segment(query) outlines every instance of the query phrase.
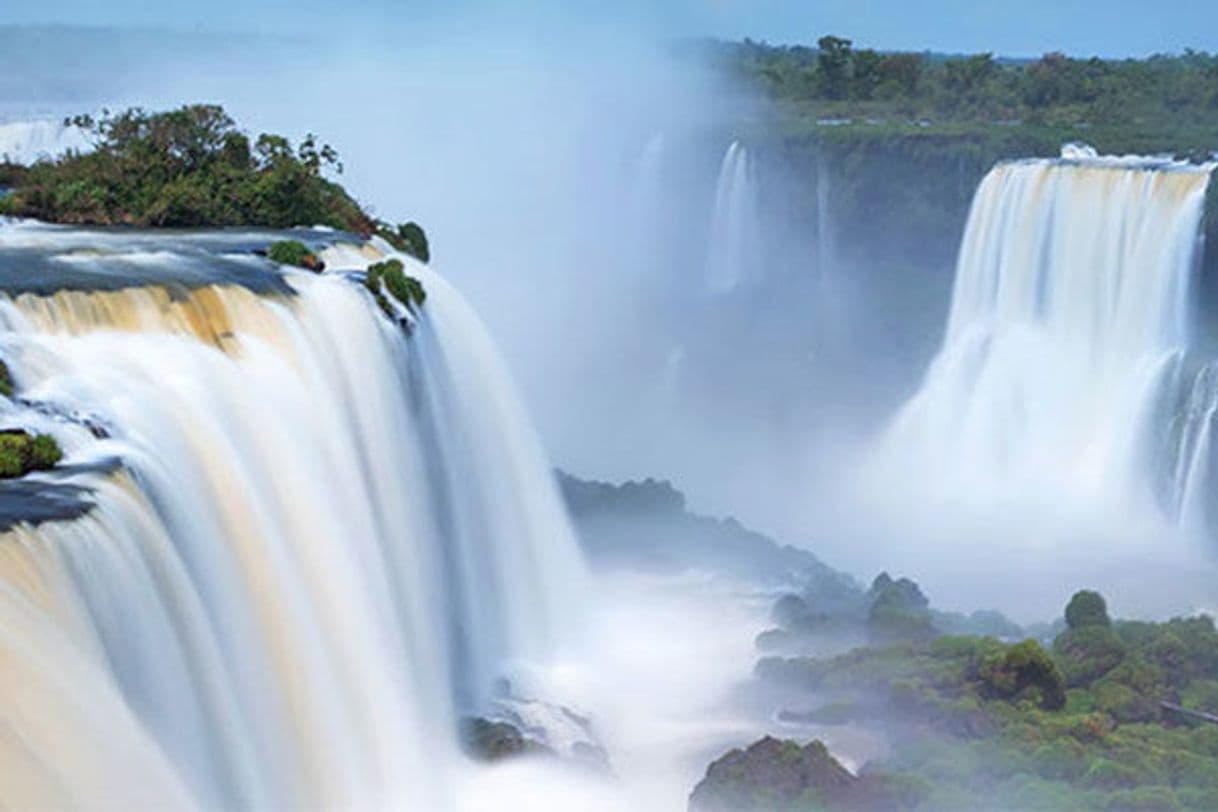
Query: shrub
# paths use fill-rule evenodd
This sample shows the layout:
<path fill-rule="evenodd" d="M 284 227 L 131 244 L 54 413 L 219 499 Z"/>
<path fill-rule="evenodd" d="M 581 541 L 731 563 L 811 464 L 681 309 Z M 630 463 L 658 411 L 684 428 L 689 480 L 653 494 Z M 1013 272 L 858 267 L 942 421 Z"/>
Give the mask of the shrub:
<path fill-rule="evenodd" d="M 1127 650 L 1109 627 L 1092 625 L 1066 630 L 1053 641 L 1053 652 L 1069 686 L 1073 687 L 1087 684 L 1103 676 L 1121 663 Z"/>
<path fill-rule="evenodd" d="M 63 454 L 59 445 L 53 436 L 45 434 L 39 434 L 34 436 L 30 443 L 29 457 L 31 468 L 38 470 L 44 470 L 52 468 L 61 461 Z"/>
<path fill-rule="evenodd" d="M 1004 653 L 992 655 L 986 658 L 979 671 L 979 676 L 988 693 L 995 696 L 1008 699 L 1027 697 L 1034 699 L 1043 708 L 1049 710 L 1059 710 L 1066 704 L 1066 687 L 1063 675 L 1048 653 L 1035 640 L 1026 640 L 1007 649 Z"/>
<path fill-rule="evenodd" d="M 396 226 L 383 222 L 378 222 L 376 232 L 396 249 L 413 257 L 424 263 L 428 263 L 430 259 L 429 242 L 423 228 L 416 223 L 410 222 Z"/>
<path fill-rule="evenodd" d="M 1107 613 L 1106 602 L 1098 592 L 1087 590 L 1076 592 L 1065 609 L 1065 617 L 1067 625 L 1070 629 L 1076 629 L 1088 626 L 1111 626 L 1111 621 Z"/>
<path fill-rule="evenodd" d="M 9 430 L 0 433 L 0 478 L 10 478 L 22 476 L 33 470 L 46 470 L 54 467 L 62 458 L 62 452 L 54 436 L 44 434 L 32 435 L 22 430 Z"/>
<path fill-rule="evenodd" d="M 419 280 L 406 274 L 402 262 L 396 259 L 390 259 L 369 266 L 365 278 L 365 285 L 373 294 L 383 311 L 390 316 L 394 315 L 388 301 L 383 297 L 382 288 L 386 290 L 406 308 L 412 315 L 425 303 L 426 293 Z"/>
<path fill-rule="evenodd" d="M 268 250 L 267 255 L 269 259 L 280 264 L 299 267 L 319 272 L 324 269 L 324 264 L 309 248 L 299 241 L 291 240 L 286 240 L 273 243 Z"/>

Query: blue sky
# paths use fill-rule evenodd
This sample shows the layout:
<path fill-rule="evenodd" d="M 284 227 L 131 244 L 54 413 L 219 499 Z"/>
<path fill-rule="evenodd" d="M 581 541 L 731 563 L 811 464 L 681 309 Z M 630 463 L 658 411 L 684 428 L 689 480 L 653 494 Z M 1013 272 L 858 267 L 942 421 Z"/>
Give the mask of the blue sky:
<path fill-rule="evenodd" d="M 812 42 L 823 33 L 835 33 L 875 47 L 953 51 L 990 50 L 1004 55 L 1025 56 L 1058 49 L 1079 55 L 1124 56 L 1192 48 L 1218 49 L 1218 2 L 1214 0 L 990 0 L 664 0 L 348 0 L 341 2 L 314 0 L 61 0 L 39 3 L 0 1 L 0 23 L 38 23 L 47 22 L 212 29 L 288 26 L 334 30 L 335 20 L 399 24 L 405 27 L 420 24 L 483 28 L 512 23 L 526 27 L 569 23 L 611 26 L 642 34 L 750 37 L 776 42 Z"/>

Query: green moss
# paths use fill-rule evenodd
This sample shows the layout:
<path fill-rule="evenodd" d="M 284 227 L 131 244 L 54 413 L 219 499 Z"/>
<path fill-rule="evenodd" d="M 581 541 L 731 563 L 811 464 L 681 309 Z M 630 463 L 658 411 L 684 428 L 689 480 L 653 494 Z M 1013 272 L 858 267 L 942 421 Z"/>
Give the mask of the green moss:
<path fill-rule="evenodd" d="M 414 222 L 409 222 L 395 226 L 382 221 L 376 224 L 376 233 L 387 241 L 396 249 L 413 257 L 426 264 L 430 261 L 430 250 L 428 238 L 422 227 Z"/>
<path fill-rule="evenodd" d="M 322 264 L 318 257 L 304 244 L 295 240 L 285 240 L 274 243 L 268 248 L 267 257 L 276 263 L 315 270 L 321 270 Z"/>
<path fill-rule="evenodd" d="M 1035 640 L 1027 640 L 1009 648 L 1000 654 L 993 654 L 986 658 L 977 672 L 985 690 L 996 696 L 1008 699 L 1027 698 L 1048 710 L 1060 710 L 1066 703 L 1066 688 L 1065 679 L 1057 665 L 1045 650 Z"/>
<path fill-rule="evenodd" d="M 0 360 L 0 395 L 10 398 L 15 394 L 15 384 L 8 366 L 4 361 Z"/>
<path fill-rule="evenodd" d="M 403 263 L 396 259 L 391 259 L 368 266 L 365 278 L 365 285 L 372 293 L 378 304 L 387 315 L 393 318 L 394 314 L 382 291 L 386 291 L 405 307 L 411 314 L 416 314 L 426 300 L 426 293 L 421 283 L 415 278 L 406 274 Z"/>
<path fill-rule="evenodd" d="M 34 470 L 46 470 L 54 467 L 62 458 L 62 451 L 53 436 L 44 434 L 33 435 L 21 430 L 0 431 L 0 478 L 12 478 L 22 476 Z"/>

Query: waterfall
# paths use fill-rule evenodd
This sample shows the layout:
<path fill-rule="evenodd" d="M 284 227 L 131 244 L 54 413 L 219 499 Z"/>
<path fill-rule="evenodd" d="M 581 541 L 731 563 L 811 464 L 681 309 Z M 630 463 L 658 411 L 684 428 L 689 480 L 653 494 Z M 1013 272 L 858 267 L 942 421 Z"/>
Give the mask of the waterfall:
<path fill-rule="evenodd" d="M 44 120 L 0 122 L 0 162 L 9 162 L 25 165 L 30 165 L 41 159 L 54 158 L 70 150 L 86 151 L 92 148 L 83 130 L 73 126 L 66 126 L 60 121 Z"/>
<path fill-rule="evenodd" d="M 746 147 L 738 141 L 733 141 L 728 148 L 721 165 L 716 187 L 706 267 L 706 284 L 709 291 L 717 293 L 728 292 L 748 282 L 753 268 L 758 264 L 758 205 L 754 170 Z"/>
<path fill-rule="evenodd" d="M 402 258 L 427 289 L 427 302 L 410 335 L 384 317 L 352 275 L 388 246 L 330 249 L 326 275 L 276 271 L 240 246 L 270 237 L 226 232 L 195 237 L 72 231 L 0 225 L 0 265 L 9 293 L 0 298 L 0 350 L 20 388 L 21 401 L 0 404 L 7 423 L 56 433 L 72 464 L 40 480 L 84 488 L 92 508 L 79 519 L 13 524 L 0 540 L 0 806 L 13 807 L 79 806 L 273 808 L 308 806 L 446 808 L 445 772 L 456 755 L 456 716 L 487 701 L 497 679 L 555 654 L 576 614 L 584 570 L 538 443 L 484 327 L 452 287 L 426 267 Z M 74 289 L 45 290 L 45 278 L 12 285 L 14 265 L 69 270 Z M 262 276 L 261 289 L 231 281 Z M 199 268 L 213 268 L 211 283 L 199 283 Z"/>
<path fill-rule="evenodd" d="M 1180 400 L 1177 387 L 1189 348 L 1190 321 L 1204 196 L 1211 168 L 1155 160 L 1099 158 L 1089 150 L 1069 147 L 1061 160 L 1030 160 L 998 165 L 977 189 L 961 247 L 951 307 L 943 343 L 918 392 L 909 400 L 882 442 L 883 464 L 901 471 L 910 488 L 930 488 L 953 499 L 996 505 L 1031 494 L 1058 503 L 1089 504 L 1098 511 L 1158 510 L 1156 473 L 1172 405 Z"/>

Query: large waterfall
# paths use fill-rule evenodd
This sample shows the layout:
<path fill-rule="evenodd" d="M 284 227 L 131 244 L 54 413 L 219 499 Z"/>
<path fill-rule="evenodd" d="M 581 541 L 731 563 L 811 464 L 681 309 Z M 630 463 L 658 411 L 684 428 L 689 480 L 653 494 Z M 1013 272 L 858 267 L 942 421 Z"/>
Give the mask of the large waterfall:
<path fill-rule="evenodd" d="M 53 432 L 69 454 L 62 471 L 37 476 L 48 491 L 66 490 L 82 503 L 61 521 L 8 523 L 0 548 L 0 806 L 221 807 L 229 808 L 323 806 L 443 809 L 457 714 L 477 708 L 514 665 L 544 661 L 573 619 L 583 568 L 537 441 L 482 325 L 444 279 L 403 257 L 428 291 L 426 305 L 409 335 L 388 320 L 350 275 L 388 246 L 331 249 L 326 274 L 278 273 L 247 249 L 269 235 L 119 235 L 12 223 L 0 226 L 0 351 L 18 385 L 19 399 L 0 403 L 6 424 Z M 5 488 L 0 502 L 21 501 L 24 492 Z"/>
<path fill-rule="evenodd" d="M 1172 437 L 1181 384 L 1190 375 L 1188 353 L 1201 219 L 1210 168 L 1163 161 L 1100 158 L 1082 148 L 1069 148 L 1060 160 L 1030 160 L 999 165 L 980 183 L 962 242 L 951 309 L 943 344 L 921 387 L 897 419 L 883 445 L 885 463 L 903 469 L 911 488 L 921 483 L 958 501 L 1007 504 L 1028 494 L 1058 503 L 1088 504 L 1101 511 L 1174 510 L 1171 497 L 1164 499 L 1163 472 L 1193 465 L 1171 461 L 1181 443 Z"/>

